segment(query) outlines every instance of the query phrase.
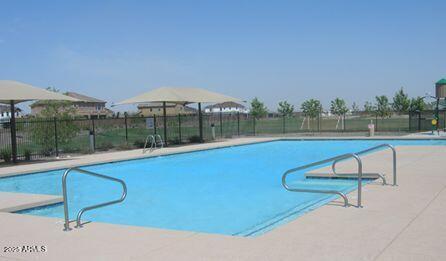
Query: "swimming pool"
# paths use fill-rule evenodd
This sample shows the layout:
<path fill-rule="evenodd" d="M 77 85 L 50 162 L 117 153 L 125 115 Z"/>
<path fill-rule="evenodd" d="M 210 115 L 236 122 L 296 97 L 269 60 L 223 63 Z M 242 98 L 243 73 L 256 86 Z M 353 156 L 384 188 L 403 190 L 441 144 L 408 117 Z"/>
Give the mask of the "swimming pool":
<path fill-rule="evenodd" d="M 126 182 L 129 194 L 123 203 L 87 212 L 83 215 L 84 220 L 149 227 L 243 236 L 259 235 L 277 226 L 293 219 L 332 200 L 336 196 L 323 194 L 287 192 L 281 185 L 281 175 L 288 169 L 318 160 L 350 152 L 355 152 L 382 143 L 389 143 L 395 145 L 446 145 L 444 140 L 336 140 L 288 141 L 284 140 L 165 156 L 82 167 L 84 169 L 122 179 Z M 89 176 L 74 173 L 68 177 L 68 191 L 70 206 L 70 216 L 74 217 L 79 209 L 86 206 L 118 198 L 121 192 L 119 184 Z M 0 191 L 61 195 L 61 176 L 65 170 L 58 170 L 0 179 Z M 354 190 L 357 184 L 354 180 L 324 179 L 305 179 L 302 173 L 295 173 L 291 179 L 289 184 L 320 189 L 334 189 L 346 192 Z M 59 204 L 20 212 L 25 214 L 63 218 L 63 206 Z"/>

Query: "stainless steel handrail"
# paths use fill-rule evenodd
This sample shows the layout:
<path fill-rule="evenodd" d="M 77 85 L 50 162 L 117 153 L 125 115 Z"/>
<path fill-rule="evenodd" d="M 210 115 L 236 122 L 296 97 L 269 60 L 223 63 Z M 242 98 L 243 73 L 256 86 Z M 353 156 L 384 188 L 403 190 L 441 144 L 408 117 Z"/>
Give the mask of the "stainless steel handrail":
<path fill-rule="evenodd" d="M 78 212 L 76 220 L 76 228 L 82 227 L 81 218 L 84 212 L 106 206 L 119 203 L 123 201 L 126 197 L 127 193 L 127 188 L 125 183 L 123 180 L 108 176 L 100 174 L 85 170 L 76 167 L 74 168 L 70 168 L 65 171 L 62 177 L 63 200 L 64 206 L 64 214 L 65 218 L 64 227 L 64 231 L 68 231 L 72 229 L 69 227 L 70 219 L 69 221 L 68 205 L 68 201 L 66 183 L 66 179 L 69 173 L 73 171 L 84 174 L 92 176 L 117 182 L 121 184 L 123 189 L 123 192 L 120 199 L 115 200 L 103 203 L 90 206 L 83 208 Z"/>
<path fill-rule="evenodd" d="M 377 150 L 377 149 L 382 148 L 389 148 L 392 150 L 393 158 L 393 186 L 397 186 L 397 177 L 396 160 L 397 162 L 396 155 L 396 150 L 393 145 L 387 144 L 382 144 L 375 146 L 359 152 L 353 153 L 359 156 L 366 153 Z M 332 168 L 333 173 L 336 174 L 336 164 L 340 161 L 342 161 L 342 158 L 341 160 L 337 160 L 333 161 Z M 386 181 L 383 175 L 382 175 L 378 173 L 377 174 L 382 180 L 383 178 L 383 183 L 385 186 L 386 182 Z"/>
<path fill-rule="evenodd" d="M 150 151 L 153 151 L 153 149 L 156 149 L 156 140 L 154 135 L 148 135 L 146 138 L 143 150 L 143 154 L 148 150 L 147 147 L 147 145 L 150 137 L 151 142 Z"/>
<path fill-rule="evenodd" d="M 155 136 L 154 134 L 155 140 L 155 149 L 156 147 L 156 139 L 158 136 L 159 140 L 159 141 L 162 149 L 164 146 L 164 142 L 161 136 L 162 135 L 157 134 Z"/>
<path fill-rule="evenodd" d="M 339 191 L 333 190 L 326 190 L 308 189 L 290 188 L 286 182 L 286 179 L 288 175 L 294 172 L 306 169 L 317 166 L 337 160 L 340 160 L 352 158 L 356 159 L 358 166 L 358 190 L 357 207 L 362 207 L 361 202 L 362 198 L 362 162 L 359 156 L 353 153 L 349 153 L 338 156 L 304 165 L 299 167 L 288 170 L 283 174 L 282 179 L 282 185 L 286 190 L 294 192 L 300 192 L 319 193 L 332 194 L 336 194 L 342 197 L 344 201 L 344 205 L 345 207 L 349 205 L 347 196 L 343 193 Z"/>

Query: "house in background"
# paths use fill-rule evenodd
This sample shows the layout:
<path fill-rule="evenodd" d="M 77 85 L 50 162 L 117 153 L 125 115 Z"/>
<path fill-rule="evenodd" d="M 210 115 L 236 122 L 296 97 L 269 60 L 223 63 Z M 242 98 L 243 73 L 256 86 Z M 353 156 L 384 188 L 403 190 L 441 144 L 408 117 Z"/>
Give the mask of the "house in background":
<path fill-rule="evenodd" d="M 146 117 L 155 115 L 156 116 L 162 116 L 163 114 L 163 104 L 161 103 L 146 103 L 144 104 L 140 104 L 137 106 L 139 115 Z M 181 104 L 171 103 L 166 103 L 166 115 L 171 116 L 181 114 L 193 114 L 197 113 L 197 110 L 193 108 Z"/>
<path fill-rule="evenodd" d="M 66 92 L 65 95 L 81 100 L 77 102 L 72 102 L 72 106 L 74 109 L 74 117 L 82 117 L 86 118 L 91 119 L 105 118 L 113 116 L 113 112 L 105 107 L 106 101 L 101 100 L 74 92 Z M 37 101 L 30 105 L 31 109 L 31 114 L 36 115 L 40 114 L 45 107 L 45 103 L 41 102 L 42 101 Z"/>
<path fill-rule="evenodd" d="M 225 103 L 220 103 L 212 105 L 206 107 L 204 111 L 206 113 L 219 113 L 220 111 L 224 113 L 232 113 L 236 112 L 245 113 L 249 113 L 249 110 L 244 106 L 240 104 L 233 102 L 223 102 Z"/>
<path fill-rule="evenodd" d="M 9 120 L 11 117 L 11 113 L 10 106 L 8 105 L 4 105 L 0 104 L 0 122 L 9 121 Z M 21 117 L 21 109 L 16 107 L 15 110 L 15 117 Z"/>

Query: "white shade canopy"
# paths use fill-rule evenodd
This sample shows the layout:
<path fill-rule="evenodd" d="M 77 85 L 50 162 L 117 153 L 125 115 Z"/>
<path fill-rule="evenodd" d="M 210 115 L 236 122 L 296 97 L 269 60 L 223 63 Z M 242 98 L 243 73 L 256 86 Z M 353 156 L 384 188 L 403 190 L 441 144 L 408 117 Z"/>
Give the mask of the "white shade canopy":
<path fill-rule="evenodd" d="M 21 102 L 33 100 L 58 100 L 75 101 L 79 101 L 79 100 L 62 94 L 50 91 L 23 83 L 15 81 L 7 80 L 0 80 L 0 103 L 5 103 L 9 104 L 12 100 L 15 104 Z"/>
<path fill-rule="evenodd" d="M 128 99 L 121 101 L 115 105 L 128 104 L 144 103 L 155 102 L 165 102 L 185 104 L 192 103 L 211 103 L 230 102 L 228 101 L 237 102 L 241 102 L 242 100 L 236 98 L 213 92 L 204 89 L 196 88 L 183 88 L 165 87 L 161 87 Z"/>

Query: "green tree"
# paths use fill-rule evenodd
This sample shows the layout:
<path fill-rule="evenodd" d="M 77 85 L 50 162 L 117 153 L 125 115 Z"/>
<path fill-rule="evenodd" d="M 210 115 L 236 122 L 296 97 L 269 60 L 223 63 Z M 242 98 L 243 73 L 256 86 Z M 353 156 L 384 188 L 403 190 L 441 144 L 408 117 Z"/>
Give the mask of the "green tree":
<path fill-rule="evenodd" d="M 341 116 L 348 112 L 348 108 L 346 105 L 346 101 L 340 98 L 335 98 L 335 99 L 331 101 L 330 110 L 331 113 L 338 116 Z"/>
<path fill-rule="evenodd" d="M 351 111 L 354 113 L 358 113 L 360 111 L 359 106 L 355 103 L 357 102 L 353 102 Z"/>
<path fill-rule="evenodd" d="M 310 119 L 314 120 L 319 115 L 322 110 L 322 106 L 320 101 L 315 99 L 311 99 L 303 102 L 301 106 L 301 110 L 303 113 L 305 117 L 303 122 L 302 123 L 301 129 L 302 129 L 305 121 L 306 118 L 307 120 L 307 125 L 309 130 L 310 128 Z"/>
<path fill-rule="evenodd" d="M 282 116 L 287 117 L 291 117 L 293 114 L 294 110 L 294 106 L 290 104 L 286 101 L 281 101 L 283 102 L 279 102 L 278 111 Z"/>
<path fill-rule="evenodd" d="M 344 114 L 348 112 L 348 108 L 346 105 L 346 101 L 340 98 L 335 98 L 335 99 L 331 101 L 330 110 L 331 113 L 339 117 L 336 125 L 336 129 L 338 129 L 339 123 L 342 119 L 342 129 L 344 125 L 342 118 L 342 117 Z"/>
<path fill-rule="evenodd" d="M 392 107 L 395 112 L 401 113 L 406 112 L 409 110 L 410 104 L 410 100 L 407 93 L 405 93 L 403 88 L 401 86 L 401 89 L 397 92 L 395 94 L 393 98 L 393 100 Z"/>
<path fill-rule="evenodd" d="M 389 117 L 391 116 L 391 106 L 387 97 L 388 96 L 382 95 L 381 96 L 377 96 L 375 97 L 376 101 L 375 111 L 376 115 L 382 118 Z"/>
<path fill-rule="evenodd" d="M 317 117 L 322 110 L 322 106 L 320 101 L 315 99 L 311 99 L 303 102 L 301 106 L 301 109 L 305 116 L 313 119 Z"/>
<path fill-rule="evenodd" d="M 370 114 L 375 111 L 375 107 L 371 102 L 367 101 L 366 101 L 364 105 L 364 111 L 369 114 Z"/>
<path fill-rule="evenodd" d="M 261 118 L 266 116 L 268 112 L 267 108 L 264 104 L 263 102 L 259 101 L 257 97 L 255 97 L 251 102 L 251 108 L 250 110 L 253 117 L 257 119 L 260 118 Z"/>
<path fill-rule="evenodd" d="M 409 111 L 421 111 L 425 110 L 426 105 L 423 98 L 421 97 L 415 97 L 417 98 L 412 98 L 410 101 Z"/>
<path fill-rule="evenodd" d="M 57 128 L 57 137 L 58 145 L 62 147 L 70 143 L 79 131 L 79 127 L 72 122 L 74 110 L 71 102 L 67 101 L 38 101 L 36 102 L 44 108 L 36 115 L 36 119 L 32 126 L 32 138 L 34 143 L 40 145 L 43 154 L 47 155 L 52 153 L 55 147 L 55 129 Z M 59 90 L 52 88 L 47 88 L 48 91 L 59 92 Z M 56 121 L 56 128 L 54 123 Z"/>

